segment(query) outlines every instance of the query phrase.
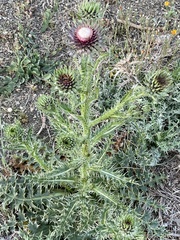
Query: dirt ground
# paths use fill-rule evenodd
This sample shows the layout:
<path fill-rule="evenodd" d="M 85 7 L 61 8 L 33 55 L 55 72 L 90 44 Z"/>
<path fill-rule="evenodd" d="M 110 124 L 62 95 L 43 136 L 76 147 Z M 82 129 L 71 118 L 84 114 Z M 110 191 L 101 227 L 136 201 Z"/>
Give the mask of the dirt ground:
<path fill-rule="evenodd" d="M 66 40 L 67 30 L 72 19 L 73 9 L 77 7 L 80 1 L 68 0 L 22 0 L 0 0 L 0 70 L 10 64 L 15 55 L 15 50 L 17 39 L 18 29 L 19 23 L 35 32 L 37 37 L 36 41 L 39 46 L 39 50 L 42 54 L 47 51 L 56 53 L 53 55 L 55 61 L 62 61 L 69 58 L 72 54 L 68 47 Z M 165 212 L 159 211 L 159 222 L 169 230 L 169 237 L 163 240 L 174 239 L 180 239 L 180 155 L 177 151 L 169 155 L 162 162 L 158 168 L 159 171 L 167 176 L 166 181 L 156 189 L 151 190 L 148 195 L 156 200 L 165 207 Z M 33 127 L 37 134 L 41 128 L 43 123 L 43 117 L 39 111 L 37 111 L 35 104 L 37 98 L 40 94 L 49 91 L 42 83 L 34 86 L 31 82 L 24 85 L 18 86 L 8 97 L 0 96 L 0 109 L 1 121 L 9 123 L 13 122 L 17 118 L 24 121 L 25 127 Z M 138 24 L 139 16 L 147 16 L 153 21 L 157 22 L 159 26 L 163 25 L 165 21 L 164 15 L 165 13 L 162 7 L 164 1 L 160 0 L 154 0 L 150 1 L 144 0 L 124 0 L 120 1 L 106 0 L 101 3 L 109 2 L 109 7 L 106 14 L 110 21 L 114 19 L 118 9 L 122 9 L 123 11 L 127 11 L 131 9 L 133 21 Z M 43 13 L 47 8 L 52 9 L 56 6 L 57 2 L 57 9 L 53 15 L 51 21 L 51 27 L 42 33 L 41 30 Z M 47 124 L 40 134 L 44 135 L 49 134 L 49 126 Z M 180 1 L 174 1 L 176 9 L 180 9 Z M 13 236 L 8 238 L 13 239 Z"/>

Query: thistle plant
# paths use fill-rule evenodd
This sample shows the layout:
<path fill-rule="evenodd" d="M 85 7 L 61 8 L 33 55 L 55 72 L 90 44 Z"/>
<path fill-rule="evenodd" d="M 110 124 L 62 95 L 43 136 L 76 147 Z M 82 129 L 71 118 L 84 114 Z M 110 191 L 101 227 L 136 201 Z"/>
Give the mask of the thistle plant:
<path fill-rule="evenodd" d="M 106 59 L 106 55 L 102 55 L 98 59 L 94 60 L 91 55 L 85 53 L 81 58 L 74 60 L 76 81 L 79 81 L 77 89 L 73 91 L 66 91 L 66 88 L 59 90 L 55 87 L 56 93 L 49 96 L 41 95 L 37 102 L 37 107 L 48 117 L 51 124 L 54 129 L 54 149 L 46 144 L 45 148 L 43 142 L 21 128 L 18 122 L 5 128 L 5 134 L 11 145 L 20 150 L 28 153 L 28 160 L 36 165 L 38 174 L 34 176 L 34 172 L 27 175 L 17 176 L 13 176 L 6 178 L 2 176 L 1 183 L 4 189 L 1 193 L 4 208 L 8 206 L 12 212 L 17 208 L 15 228 L 17 227 L 23 237 L 28 235 L 33 239 L 57 239 L 61 238 L 68 239 L 87 239 L 92 237 L 95 239 L 117 239 L 122 235 L 124 239 L 130 239 L 128 233 L 126 238 L 127 226 L 121 228 L 118 226 L 122 220 L 126 206 L 121 200 L 120 189 L 128 186 L 138 184 L 131 178 L 125 176 L 121 169 L 113 165 L 111 158 L 106 155 L 106 149 L 110 148 L 110 143 L 108 139 L 116 129 L 122 126 L 131 119 L 139 117 L 136 107 L 136 102 L 143 98 L 146 94 L 143 87 L 135 87 L 128 92 L 123 98 L 118 100 L 112 108 L 105 111 L 97 116 L 93 114 L 94 109 L 93 107 L 99 96 L 100 72 L 100 67 Z M 137 239 L 144 239 L 142 229 L 130 223 L 133 236 L 140 234 L 142 237 Z M 55 71 L 54 77 L 58 84 L 59 76 L 57 73 L 64 74 L 65 69 Z M 117 218 L 116 208 L 118 211 L 119 223 L 113 221 L 114 216 L 109 216 L 112 210 Z M 48 152 L 51 158 L 47 158 L 46 152 Z M 134 213 L 130 218 L 136 218 Z M 63 155 L 66 160 L 61 160 Z"/>
<path fill-rule="evenodd" d="M 98 105 L 101 94 L 100 85 L 104 79 L 101 74 L 102 66 L 108 59 L 108 54 L 99 53 L 99 57 L 85 51 L 79 57 L 72 59 L 70 67 L 57 68 L 48 80 L 51 85 L 52 92 L 48 95 L 41 95 L 37 101 L 37 108 L 48 118 L 53 131 L 52 141 L 46 142 L 33 134 L 31 130 L 24 130 L 18 122 L 5 128 L 4 133 L 9 143 L 8 147 L 17 150 L 23 162 L 23 154 L 26 153 L 26 161 L 34 166 L 35 170 L 26 174 L 10 174 L 6 176 L 2 174 L 0 182 L 2 189 L 0 193 L 2 209 L 9 209 L 9 219 L 0 230 L 5 233 L 16 229 L 23 239 L 110 239 L 114 240 L 145 239 L 145 232 L 143 228 L 142 220 L 138 213 L 130 208 L 134 199 L 123 194 L 139 184 L 133 177 L 128 177 L 119 165 L 114 163 L 113 154 L 107 154 L 111 149 L 111 140 L 114 133 L 128 122 L 143 118 L 142 109 L 136 107 L 141 104 L 143 99 L 148 97 L 145 88 L 141 86 L 134 86 L 121 98 L 116 100 L 111 108 L 100 112 L 95 112 L 95 105 Z M 92 36 L 97 33 L 89 27 L 82 26 L 74 34 L 75 44 L 91 49 L 92 44 L 97 38 Z M 88 39 L 93 37 L 93 41 Z"/>
<path fill-rule="evenodd" d="M 97 18 L 102 18 L 103 16 L 103 12 L 101 4 L 98 2 L 93 0 L 91 1 L 85 0 L 81 2 L 78 8 L 77 13 L 78 18 L 83 19 L 96 19 L 97 21 Z"/>

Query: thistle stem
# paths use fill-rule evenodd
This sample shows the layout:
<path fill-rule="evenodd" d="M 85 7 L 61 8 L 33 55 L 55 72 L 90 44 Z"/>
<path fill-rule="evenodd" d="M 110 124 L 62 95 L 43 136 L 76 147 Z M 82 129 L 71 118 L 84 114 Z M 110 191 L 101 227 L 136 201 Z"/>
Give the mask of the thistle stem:
<path fill-rule="evenodd" d="M 83 131 L 83 136 L 84 142 L 82 148 L 82 152 L 84 157 L 88 157 L 90 154 L 90 135 L 89 118 L 89 112 L 90 108 L 88 98 L 88 93 L 87 95 L 83 94 L 83 96 L 81 96 L 81 103 L 82 101 L 81 110 L 81 115 L 83 119 L 82 123 Z"/>

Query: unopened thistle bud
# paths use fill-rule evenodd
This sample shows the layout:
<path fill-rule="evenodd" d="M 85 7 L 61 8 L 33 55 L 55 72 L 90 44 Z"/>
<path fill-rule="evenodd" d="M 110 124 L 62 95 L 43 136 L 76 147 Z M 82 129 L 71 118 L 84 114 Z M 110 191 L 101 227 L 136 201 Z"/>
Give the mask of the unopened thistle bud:
<path fill-rule="evenodd" d="M 171 74 L 168 72 L 164 70 L 159 70 L 155 72 L 151 77 L 150 87 L 153 92 L 159 92 L 161 91 L 170 85 L 173 79 L 172 78 Z"/>
<path fill-rule="evenodd" d="M 124 239 L 134 239 L 145 240 L 145 235 L 141 227 L 140 228 L 140 223 L 138 222 L 138 218 L 136 217 L 132 214 L 128 214 L 123 216 L 122 217 L 120 221 L 120 234 L 123 240 Z"/>
<path fill-rule="evenodd" d="M 52 111 L 54 108 L 54 103 L 52 97 L 42 94 L 43 95 L 40 95 L 38 99 L 36 104 L 38 109 L 42 111 L 48 112 L 46 111 Z"/>
<path fill-rule="evenodd" d="M 55 75 L 55 79 L 57 80 L 55 80 L 57 87 L 58 87 L 62 90 L 66 92 L 68 92 L 68 91 L 73 89 L 75 85 L 75 77 L 73 71 L 69 68 L 65 67 L 61 69 L 57 69 Z"/>
<path fill-rule="evenodd" d="M 7 139 L 18 142 L 20 140 L 21 140 L 23 134 L 23 130 L 20 126 L 20 123 L 19 122 L 14 124 L 8 125 L 6 126 L 4 130 L 4 134 Z"/>
<path fill-rule="evenodd" d="M 60 137 L 60 135 L 57 140 L 57 141 L 59 145 L 62 149 L 63 150 L 72 150 L 75 145 L 75 139 L 73 137 L 69 136 L 64 136 Z"/>

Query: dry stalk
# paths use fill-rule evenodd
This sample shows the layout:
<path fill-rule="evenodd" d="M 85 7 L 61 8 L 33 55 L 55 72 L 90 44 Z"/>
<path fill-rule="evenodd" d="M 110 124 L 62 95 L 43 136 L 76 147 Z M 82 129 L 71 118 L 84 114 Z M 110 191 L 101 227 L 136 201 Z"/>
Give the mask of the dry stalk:
<path fill-rule="evenodd" d="M 154 30 L 154 28 L 152 27 L 148 27 L 136 24 L 129 21 L 128 24 L 129 26 L 140 30 Z M 127 21 L 122 19 L 117 19 L 117 21 L 118 23 L 127 24 Z M 164 27 L 160 27 L 156 29 L 157 31 L 161 32 L 165 30 L 165 28 Z"/>

